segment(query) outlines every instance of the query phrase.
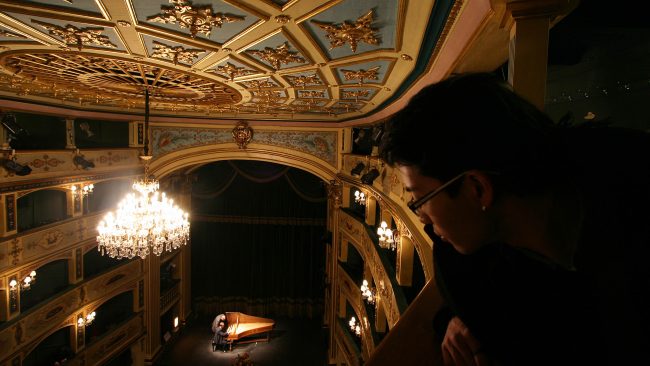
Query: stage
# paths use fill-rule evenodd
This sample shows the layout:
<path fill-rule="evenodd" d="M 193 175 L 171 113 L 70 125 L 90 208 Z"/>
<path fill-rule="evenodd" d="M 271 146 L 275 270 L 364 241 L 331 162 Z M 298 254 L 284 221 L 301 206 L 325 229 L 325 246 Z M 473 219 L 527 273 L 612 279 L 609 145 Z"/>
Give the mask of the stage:
<path fill-rule="evenodd" d="M 229 366 L 233 364 L 237 356 L 247 352 L 254 365 L 267 366 L 319 366 L 326 365 L 327 339 L 326 329 L 322 328 L 320 320 L 272 319 L 276 322 L 274 328 L 270 335 L 270 342 L 235 344 L 231 352 L 212 351 L 212 333 L 210 329 L 212 319 L 204 319 L 202 320 L 193 320 L 192 323 L 181 329 L 179 334 L 168 344 L 155 365 L 159 366 L 190 365 L 218 365 Z"/>

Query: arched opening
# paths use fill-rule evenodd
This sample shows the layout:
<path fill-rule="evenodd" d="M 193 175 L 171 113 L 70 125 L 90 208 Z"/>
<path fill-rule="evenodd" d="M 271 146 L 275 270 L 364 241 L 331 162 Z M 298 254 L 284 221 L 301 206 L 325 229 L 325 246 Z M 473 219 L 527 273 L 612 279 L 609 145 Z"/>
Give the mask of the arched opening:
<path fill-rule="evenodd" d="M 132 318 L 135 314 L 133 310 L 134 297 L 132 291 L 127 291 L 113 297 L 105 302 L 95 310 L 96 314 L 96 318 L 92 324 L 86 326 L 85 333 L 87 347 L 91 343 L 96 341 L 104 335 L 109 333 L 119 326 Z"/>
<path fill-rule="evenodd" d="M 73 330 L 73 326 L 68 326 L 60 329 L 51 334 L 41 341 L 22 361 L 22 366 L 31 366 L 54 365 L 57 361 L 60 364 L 69 360 L 74 356 L 71 346 L 71 333 Z"/>
<path fill-rule="evenodd" d="M 69 283 L 68 264 L 68 260 L 62 259 L 50 262 L 36 269 L 37 275 L 37 280 L 31 283 L 29 290 L 22 290 L 20 296 L 20 304 L 21 312 L 24 312 L 47 300 L 56 294 L 67 288 Z"/>

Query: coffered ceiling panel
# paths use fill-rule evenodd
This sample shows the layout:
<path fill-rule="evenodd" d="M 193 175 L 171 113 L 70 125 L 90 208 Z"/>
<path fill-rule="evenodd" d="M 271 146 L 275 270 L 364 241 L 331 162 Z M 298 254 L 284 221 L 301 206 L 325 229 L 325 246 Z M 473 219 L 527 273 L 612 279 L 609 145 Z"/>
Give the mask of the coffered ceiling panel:
<path fill-rule="evenodd" d="M 144 88 L 150 88 L 152 115 L 212 119 L 261 119 L 308 122 L 338 122 L 370 115 L 404 91 L 425 69 L 442 29 L 450 27 L 459 11 L 449 12 L 455 0 L 438 0 L 434 10 L 434 0 L 289 0 L 64 0 L 30 1 L 0 0 L 0 98 L 68 108 L 119 113 L 139 113 L 144 107 Z"/>
<path fill-rule="evenodd" d="M 337 3 L 328 9 L 318 13 L 312 17 L 304 19 L 301 23 L 317 41 L 322 50 L 326 53 L 329 59 L 336 59 L 381 49 L 395 50 L 396 44 L 396 34 L 398 22 L 398 0 L 367 0 L 365 1 L 347 1 Z"/>
<path fill-rule="evenodd" d="M 212 41 L 221 45 L 260 21 L 259 17 L 242 7 L 235 7 L 223 1 L 194 1 L 194 3 L 177 1 L 173 2 L 162 0 L 150 0 L 148 1 L 132 1 L 133 8 L 139 25 L 152 29 L 158 28 L 167 31 L 177 33 L 181 36 L 188 34 L 192 37 Z M 203 14 L 198 18 L 193 15 Z"/>
<path fill-rule="evenodd" d="M 260 41 L 242 49 L 243 53 L 261 64 L 265 65 L 271 70 L 280 71 L 280 70 L 293 68 L 298 66 L 311 65 L 311 60 L 296 46 L 296 42 L 290 41 L 287 34 L 280 32 Z"/>

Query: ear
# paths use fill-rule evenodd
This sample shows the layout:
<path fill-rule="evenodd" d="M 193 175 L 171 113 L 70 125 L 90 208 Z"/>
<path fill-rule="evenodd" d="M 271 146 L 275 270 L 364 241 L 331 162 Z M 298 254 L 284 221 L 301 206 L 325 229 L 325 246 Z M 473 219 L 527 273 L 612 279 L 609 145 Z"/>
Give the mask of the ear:
<path fill-rule="evenodd" d="M 480 208 L 484 207 L 489 208 L 493 204 L 494 196 L 494 188 L 492 178 L 484 172 L 479 170 L 471 170 L 466 173 L 466 178 L 468 181 L 471 191 L 469 192 L 475 200 Z"/>

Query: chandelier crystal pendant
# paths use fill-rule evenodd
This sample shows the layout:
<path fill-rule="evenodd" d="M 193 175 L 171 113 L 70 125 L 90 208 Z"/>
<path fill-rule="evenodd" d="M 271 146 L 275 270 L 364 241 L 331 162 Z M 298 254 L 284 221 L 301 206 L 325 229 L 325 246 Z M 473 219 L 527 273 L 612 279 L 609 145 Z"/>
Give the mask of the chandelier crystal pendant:
<path fill-rule="evenodd" d="M 148 177 L 148 161 L 153 157 L 148 154 L 148 143 L 149 91 L 145 88 L 145 128 L 144 155 L 140 156 L 145 168 L 144 178 L 134 182 L 132 187 L 135 192 L 129 194 L 119 203 L 115 214 L 109 212 L 99 224 L 97 240 L 100 253 L 116 259 L 138 257 L 143 259 L 152 252 L 158 256 L 164 251 L 172 251 L 187 243 L 189 236 L 189 219 L 188 214 L 174 204 L 173 200 L 167 197 L 165 193 L 159 192 L 159 181 Z"/>

